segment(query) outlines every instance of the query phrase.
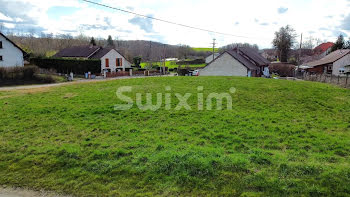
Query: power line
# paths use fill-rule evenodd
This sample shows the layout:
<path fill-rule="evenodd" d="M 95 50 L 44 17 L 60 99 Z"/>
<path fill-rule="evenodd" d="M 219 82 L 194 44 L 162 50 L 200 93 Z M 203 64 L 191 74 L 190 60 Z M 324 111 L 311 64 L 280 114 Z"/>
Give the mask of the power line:
<path fill-rule="evenodd" d="M 95 2 L 88 0 L 81 0 L 83 1 L 92 4 L 108 8 L 123 12 L 139 16 L 153 20 L 155 20 L 170 24 L 179 26 L 187 28 L 194 29 L 211 33 L 223 35 L 228 36 L 243 38 L 249 38 L 253 39 L 255 38 L 251 37 L 237 35 L 225 33 L 215 31 L 201 28 L 187 25 L 174 22 L 166 20 L 153 17 L 141 14 L 140 14 L 130 11 L 118 8 L 103 4 Z"/>

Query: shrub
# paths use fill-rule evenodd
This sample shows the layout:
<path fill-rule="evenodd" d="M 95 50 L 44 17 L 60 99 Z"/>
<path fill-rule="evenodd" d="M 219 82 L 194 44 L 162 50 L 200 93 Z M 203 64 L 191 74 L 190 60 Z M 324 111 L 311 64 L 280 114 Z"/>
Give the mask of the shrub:
<path fill-rule="evenodd" d="M 56 81 L 52 76 L 48 75 L 35 75 L 34 79 L 39 82 L 44 83 L 55 83 Z"/>
<path fill-rule="evenodd" d="M 179 65 L 189 65 L 204 64 L 205 62 L 205 60 L 203 59 L 197 59 L 193 60 L 188 60 L 180 61 L 175 64 Z"/>
<path fill-rule="evenodd" d="M 26 67 L 16 67 L 0 68 L 0 80 L 31 80 L 35 78 L 35 76 L 38 72 L 38 68 L 34 66 L 30 66 Z"/>
<path fill-rule="evenodd" d="M 23 67 L 23 79 L 32 79 L 35 75 L 36 74 L 37 74 L 39 70 L 38 67 L 34 66 L 30 66 L 26 67 Z"/>
<path fill-rule="evenodd" d="M 285 63 L 272 63 L 269 67 L 270 73 L 277 73 L 279 76 L 284 77 L 292 77 L 294 76 L 295 66 L 291 64 Z"/>
<path fill-rule="evenodd" d="M 35 66 L 26 66 L 24 67 L 14 67 L 0 68 L 0 86 L 3 85 L 19 85 L 37 83 L 53 83 L 57 81 L 51 76 L 49 75 L 42 75 L 38 74 L 39 72 L 39 68 Z"/>

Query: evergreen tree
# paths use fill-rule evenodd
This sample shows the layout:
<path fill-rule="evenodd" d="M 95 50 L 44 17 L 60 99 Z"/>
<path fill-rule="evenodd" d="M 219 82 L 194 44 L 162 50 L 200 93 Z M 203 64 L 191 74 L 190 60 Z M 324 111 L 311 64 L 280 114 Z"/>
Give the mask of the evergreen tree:
<path fill-rule="evenodd" d="M 97 45 L 95 40 L 94 37 L 92 37 L 90 43 L 92 46 L 96 46 Z"/>
<path fill-rule="evenodd" d="M 332 48 L 332 52 L 340 49 L 344 49 L 345 48 L 345 44 L 344 37 L 343 35 L 339 35 L 339 38 L 338 36 L 337 40 Z"/>
<path fill-rule="evenodd" d="M 346 49 L 350 49 L 350 37 L 346 44 Z"/>
<path fill-rule="evenodd" d="M 114 48 L 115 47 L 114 42 L 111 35 L 109 35 L 107 41 L 107 46 L 109 47 L 113 47 Z"/>

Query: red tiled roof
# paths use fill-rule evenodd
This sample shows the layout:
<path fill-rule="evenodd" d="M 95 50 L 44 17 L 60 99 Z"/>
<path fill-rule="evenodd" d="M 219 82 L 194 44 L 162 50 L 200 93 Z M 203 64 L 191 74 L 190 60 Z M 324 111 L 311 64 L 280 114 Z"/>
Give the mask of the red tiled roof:
<path fill-rule="evenodd" d="M 326 42 L 328 43 L 324 43 L 318 46 L 314 49 L 314 53 L 319 54 L 321 54 L 325 52 L 330 48 L 333 47 L 334 43 L 330 42 Z"/>

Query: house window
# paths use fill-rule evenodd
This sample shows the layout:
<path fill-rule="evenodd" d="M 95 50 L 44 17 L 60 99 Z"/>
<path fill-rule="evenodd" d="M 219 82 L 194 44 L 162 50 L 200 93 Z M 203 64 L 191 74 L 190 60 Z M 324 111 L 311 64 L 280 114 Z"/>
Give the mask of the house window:
<path fill-rule="evenodd" d="M 122 63 L 123 65 L 122 60 L 122 58 L 117 58 L 116 61 L 116 66 L 119 67 L 123 66 Z"/>
<path fill-rule="evenodd" d="M 107 59 L 109 58 L 105 59 L 105 67 L 108 68 L 109 66 L 109 59 Z"/>
<path fill-rule="evenodd" d="M 0 61 L 3 61 L 3 56 L 0 56 Z"/>
<path fill-rule="evenodd" d="M 0 49 L 4 48 L 3 47 L 3 44 L 1 40 L 0 42 Z"/>

